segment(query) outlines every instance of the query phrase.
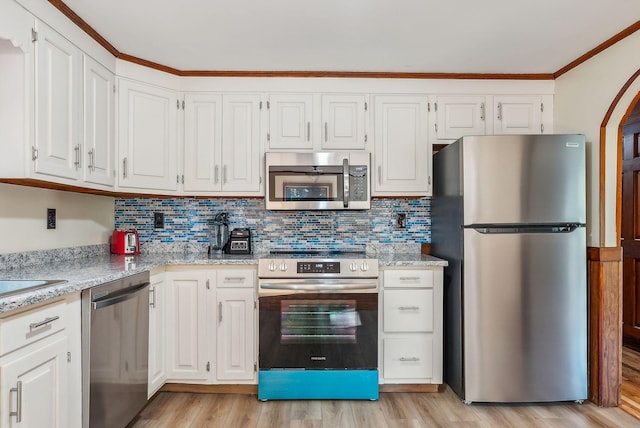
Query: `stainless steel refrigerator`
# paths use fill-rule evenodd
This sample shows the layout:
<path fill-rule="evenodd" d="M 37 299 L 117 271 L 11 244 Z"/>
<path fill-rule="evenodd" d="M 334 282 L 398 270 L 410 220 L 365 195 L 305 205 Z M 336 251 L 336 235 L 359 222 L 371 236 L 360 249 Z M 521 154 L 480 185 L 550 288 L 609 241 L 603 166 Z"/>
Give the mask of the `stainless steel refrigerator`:
<path fill-rule="evenodd" d="M 587 327 L 585 138 L 581 135 L 545 135 L 463 137 L 434 155 L 434 196 L 432 200 L 432 253 L 448 260 L 449 265 L 445 270 L 445 382 L 466 402 L 519 402 L 580 401 L 587 398 Z"/>

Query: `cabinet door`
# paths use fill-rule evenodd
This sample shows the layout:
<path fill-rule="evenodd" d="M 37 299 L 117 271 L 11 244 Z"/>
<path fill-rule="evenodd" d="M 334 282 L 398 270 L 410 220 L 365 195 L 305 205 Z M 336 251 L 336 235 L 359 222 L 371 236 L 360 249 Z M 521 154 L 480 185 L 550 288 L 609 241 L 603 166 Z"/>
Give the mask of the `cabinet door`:
<path fill-rule="evenodd" d="M 87 182 L 111 186 L 115 185 L 114 166 L 115 147 L 114 92 L 115 78 L 113 74 L 90 57 L 85 55 L 84 62 L 84 136 L 85 146 L 83 151 L 84 179 Z"/>
<path fill-rule="evenodd" d="M 385 338 L 383 343 L 384 351 L 384 361 L 383 372 L 385 379 L 429 379 L 433 377 L 434 361 L 439 357 L 434 354 L 433 335 L 423 334 L 416 334 L 414 335 L 400 335 Z"/>
<path fill-rule="evenodd" d="M 365 149 L 365 117 L 366 99 L 364 95 L 322 95 L 322 140 L 321 145 L 322 149 Z"/>
<path fill-rule="evenodd" d="M 454 140 L 466 135 L 485 135 L 486 131 L 485 96 L 437 96 L 434 106 L 437 118 L 436 128 L 437 138 L 445 140 Z"/>
<path fill-rule="evenodd" d="M 427 97 L 419 96 L 375 96 L 375 149 L 374 195 L 429 195 L 431 191 L 430 176 L 430 169 L 431 147 L 428 137 L 428 114 Z"/>
<path fill-rule="evenodd" d="M 260 112 L 259 108 L 260 96 L 255 94 L 223 95 L 223 111 L 222 186 L 223 191 L 260 192 L 260 141 L 259 137 L 260 123 Z"/>
<path fill-rule="evenodd" d="M 209 379 L 210 363 L 209 357 L 212 332 L 207 328 L 209 324 L 207 314 L 212 312 L 211 305 L 208 301 L 210 297 L 210 282 L 206 274 L 201 272 L 168 272 L 167 277 L 169 295 L 168 299 L 169 321 L 169 344 L 168 379 L 173 380 L 190 380 L 205 381 Z"/>
<path fill-rule="evenodd" d="M 185 98 L 185 114 L 184 191 L 221 191 L 222 149 L 222 96 L 213 94 L 187 94 Z"/>
<path fill-rule="evenodd" d="M 119 185 L 123 187 L 129 187 L 141 189 L 177 190 L 177 171 L 176 167 L 177 147 L 177 124 L 178 100 L 175 92 L 161 88 L 121 79 L 119 85 L 119 160 L 120 164 Z"/>
<path fill-rule="evenodd" d="M 148 375 L 148 396 L 150 397 L 166 382 L 166 356 L 168 349 L 166 346 L 166 339 L 167 329 L 165 323 L 166 317 L 167 295 L 163 275 L 155 275 L 151 278 L 149 306 L 149 352 Z"/>
<path fill-rule="evenodd" d="M 0 365 L 1 393 L 2 402 L 0 403 L 1 415 L 0 425 L 4 427 L 41 427 L 64 428 L 69 426 L 67 395 L 67 338 L 64 333 L 60 333 L 52 340 L 47 340 L 30 346 L 27 353 L 15 359 L 5 358 L 4 363 Z M 10 415 L 11 412 L 17 412 L 17 415 Z"/>
<path fill-rule="evenodd" d="M 269 123 L 270 127 L 268 140 L 270 149 L 312 149 L 311 127 L 312 113 L 312 106 L 313 96 L 310 94 L 275 94 L 270 96 L 269 103 Z"/>
<path fill-rule="evenodd" d="M 496 96 L 494 99 L 495 111 L 494 134 L 539 134 L 544 132 L 542 121 L 542 115 L 544 108 L 541 96 Z"/>
<path fill-rule="evenodd" d="M 217 308 L 218 312 L 217 327 L 217 364 L 216 375 L 217 379 L 222 381 L 253 380 L 255 376 L 254 365 L 256 361 L 254 330 L 255 316 L 254 304 L 255 298 L 253 289 L 225 289 L 217 291 Z"/>
<path fill-rule="evenodd" d="M 82 53 L 76 46 L 44 24 L 39 24 L 38 29 L 38 39 L 35 45 L 35 70 L 36 74 L 35 95 L 35 149 L 37 153 L 35 161 L 35 172 L 65 178 L 77 180 L 81 178 L 81 151 L 82 65 Z"/>

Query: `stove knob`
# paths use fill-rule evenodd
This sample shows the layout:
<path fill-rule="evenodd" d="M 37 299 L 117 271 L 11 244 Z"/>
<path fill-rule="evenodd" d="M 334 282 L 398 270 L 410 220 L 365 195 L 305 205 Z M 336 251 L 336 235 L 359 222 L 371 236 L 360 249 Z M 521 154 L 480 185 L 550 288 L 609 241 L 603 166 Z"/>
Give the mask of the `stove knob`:
<path fill-rule="evenodd" d="M 286 263 L 284 262 L 282 262 L 280 266 L 280 270 L 282 271 L 286 271 L 288 267 Z"/>
<path fill-rule="evenodd" d="M 368 264 L 365 262 L 363 262 L 360 267 L 360 269 L 364 272 L 368 271 Z"/>
<path fill-rule="evenodd" d="M 269 271 L 273 271 L 272 272 L 276 270 L 277 268 L 277 264 L 274 262 L 270 262 L 268 266 Z"/>
<path fill-rule="evenodd" d="M 357 263 L 350 263 L 349 265 L 349 269 L 352 271 L 357 271 L 358 268 Z"/>

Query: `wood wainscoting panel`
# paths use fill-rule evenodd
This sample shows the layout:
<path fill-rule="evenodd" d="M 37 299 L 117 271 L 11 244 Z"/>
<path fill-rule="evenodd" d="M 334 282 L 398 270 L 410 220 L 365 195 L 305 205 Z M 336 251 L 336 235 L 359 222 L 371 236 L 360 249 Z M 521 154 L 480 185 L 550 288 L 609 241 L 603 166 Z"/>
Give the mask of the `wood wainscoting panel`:
<path fill-rule="evenodd" d="M 588 268 L 589 334 L 589 400 L 602 407 L 618 406 L 619 402 L 622 375 L 621 371 L 622 315 L 622 247 L 610 247 L 604 248 L 590 247 L 587 251 Z"/>

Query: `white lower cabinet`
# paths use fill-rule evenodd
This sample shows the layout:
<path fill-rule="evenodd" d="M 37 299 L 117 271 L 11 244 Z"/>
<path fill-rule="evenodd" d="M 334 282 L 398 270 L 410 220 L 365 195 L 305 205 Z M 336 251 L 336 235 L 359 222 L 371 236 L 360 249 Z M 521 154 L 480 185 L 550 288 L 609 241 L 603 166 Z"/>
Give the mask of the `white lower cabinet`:
<path fill-rule="evenodd" d="M 218 312 L 216 334 L 216 355 L 217 359 L 216 370 L 216 378 L 220 381 L 252 381 L 255 377 L 255 364 L 256 360 L 255 339 L 253 335 L 248 333 L 254 331 L 255 315 L 255 289 L 237 289 L 217 290 L 217 308 Z"/>
<path fill-rule="evenodd" d="M 0 319 L 0 427 L 81 427 L 81 400 L 80 319 L 80 297 L 75 295 L 67 298 L 32 309 L 8 313 Z"/>
<path fill-rule="evenodd" d="M 167 378 L 166 367 L 166 357 L 168 349 L 166 342 L 167 329 L 166 322 L 168 300 L 167 297 L 167 288 L 164 282 L 164 272 L 152 272 L 150 277 L 149 318 L 149 342 L 148 365 L 148 397 L 150 397 L 165 383 Z"/>
<path fill-rule="evenodd" d="M 188 267 L 169 267 L 165 277 L 165 285 L 168 291 L 168 360 L 167 381 L 172 382 L 208 384 L 223 383 L 256 383 L 255 367 L 257 360 L 255 332 L 256 314 L 255 302 L 256 272 L 255 267 L 243 268 L 232 267 L 216 268 L 209 266 L 190 266 Z"/>
<path fill-rule="evenodd" d="M 441 384 L 443 371 L 443 267 L 427 267 L 429 268 L 393 269 L 384 269 L 381 299 L 381 353 L 382 359 L 381 370 L 384 383 Z"/>

